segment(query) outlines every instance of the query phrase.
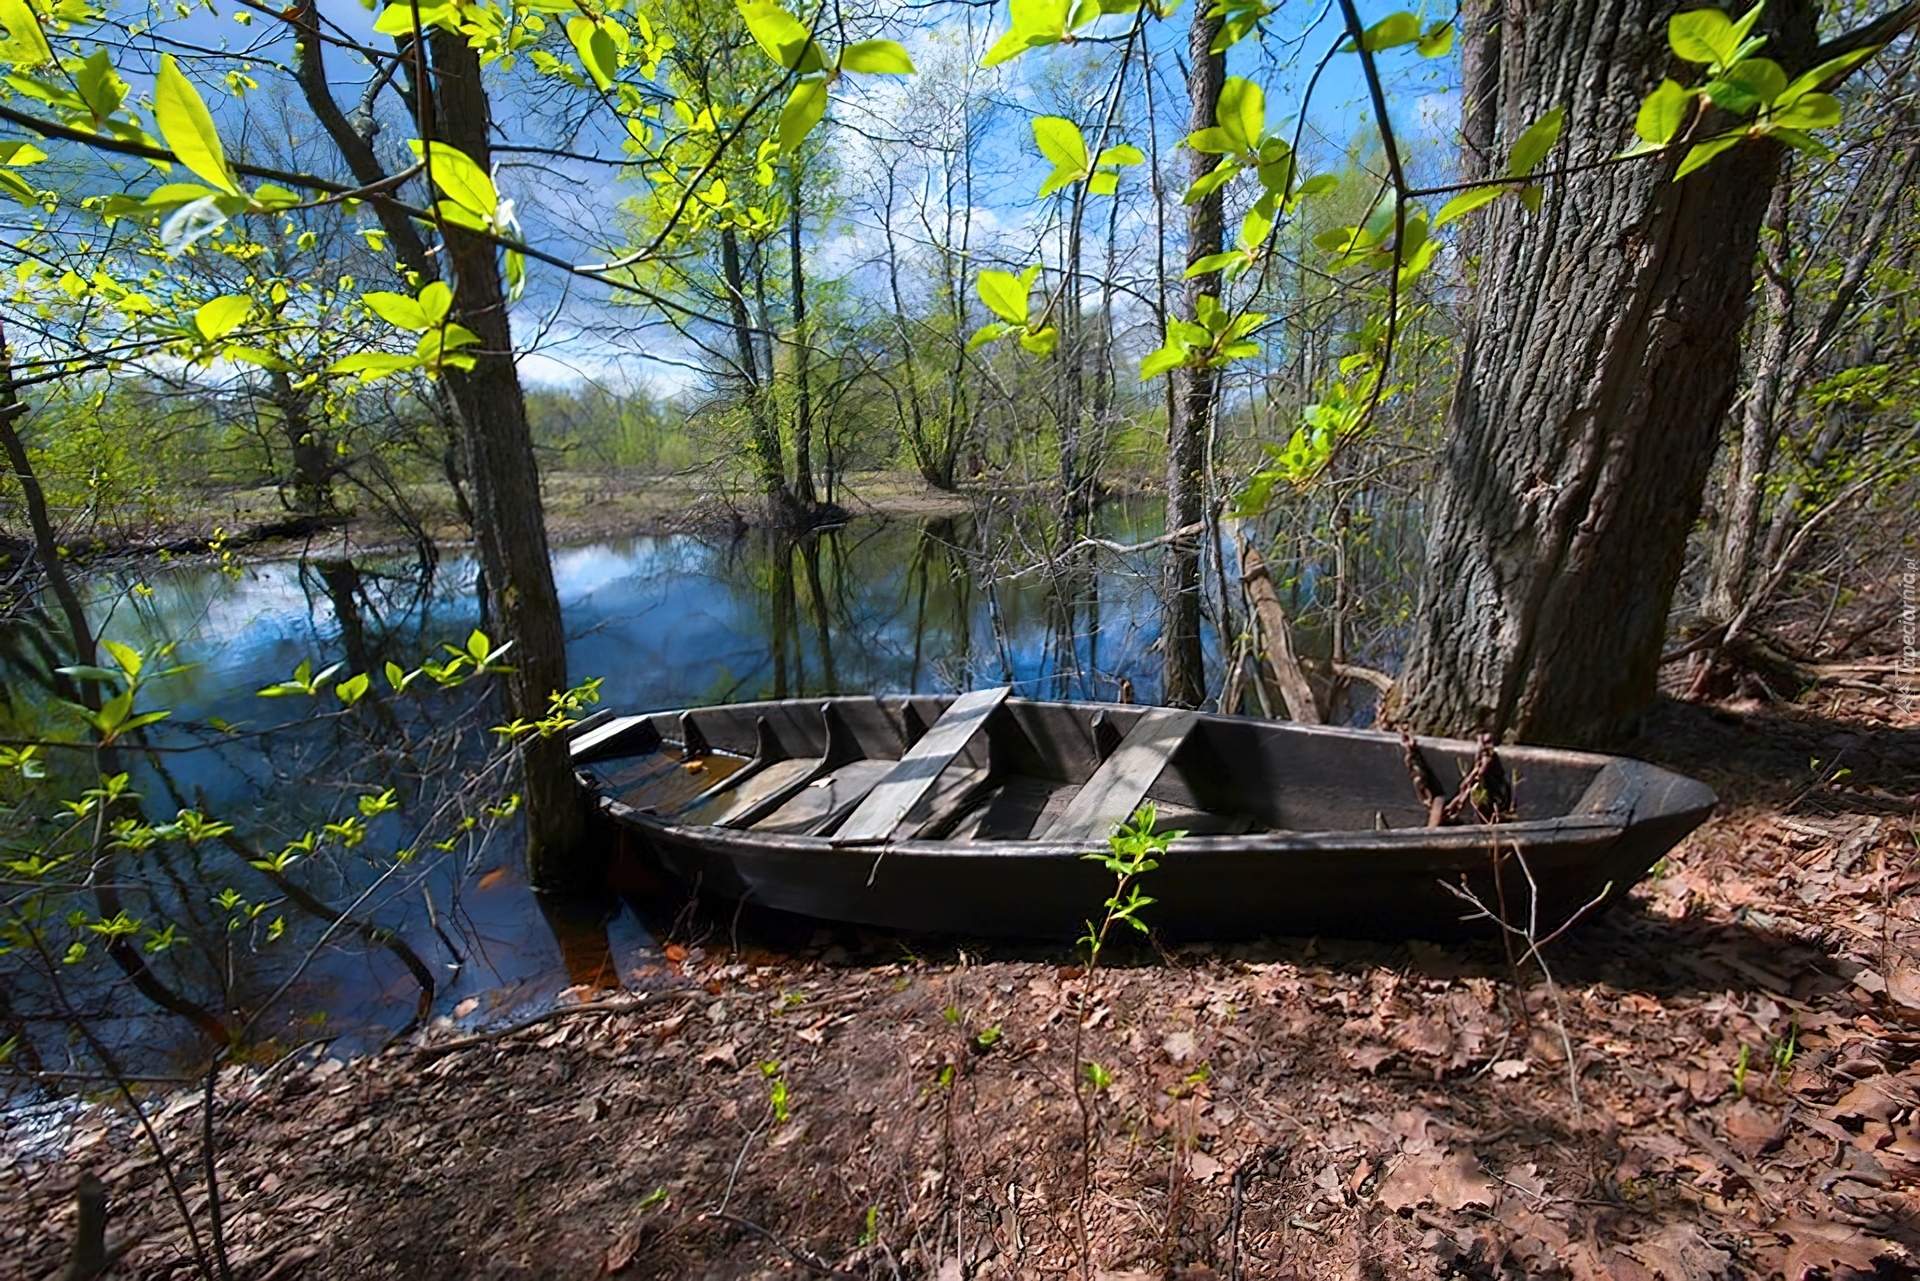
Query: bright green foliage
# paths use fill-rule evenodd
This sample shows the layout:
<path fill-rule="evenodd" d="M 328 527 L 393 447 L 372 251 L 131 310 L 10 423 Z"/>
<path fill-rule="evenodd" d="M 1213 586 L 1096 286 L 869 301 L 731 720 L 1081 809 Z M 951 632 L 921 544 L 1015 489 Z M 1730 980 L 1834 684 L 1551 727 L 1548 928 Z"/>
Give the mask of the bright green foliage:
<path fill-rule="evenodd" d="M 1877 46 L 1856 50 L 1811 68 L 1792 80 L 1776 62 L 1758 55 L 1767 38 L 1750 34 L 1765 5 L 1754 5 L 1736 21 L 1718 9 L 1695 9 L 1672 16 L 1667 37 L 1672 51 L 1684 61 L 1705 65 L 1707 80 L 1690 90 L 1667 78 L 1644 100 L 1634 125 L 1638 141 L 1623 154 L 1629 156 L 1665 150 L 1696 112 L 1712 107 L 1753 120 L 1693 144 L 1675 171 L 1676 182 L 1747 139 L 1773 137 L 1813 156 L 1826 156 L 1830 150 L 1809 132 L 1839 125 L 1843 111 L 1838 100 L 1820 88 L 1879 52 Z"/>
<path fill-rule="evenodd" d="M 735 0 L 740 14 L 757 42 L 773 60 L 798 79 L 784 105 L 778 125 L 779 151 L 793 153 L 824 116 L 831 85 L 845 73 L 882 74 L 913 74 L 915 69 L 906 48 L 891 40 L 869 40 L 848 44 L 836 56 L 828 54 L 805 25 L 772 0 Z"/>
<path fill-rule="evenodd" d="M 1144 381 L 1181 367 L 1223 368 L 1235 360 L 1257 355 L 1260 347 L 1249 338 L 1267 319 L 1266 314 L 1249 312 L 1234 314 L 1223 307 L 1214 295 L 1201 295 L 1197 309 L 1198 323 L 1169 317 L 1164 345 L 1143 359 L 1139 378 Z"/>
<path fill-rule="evenodd" d="M 1140 913 L 1156 900 L 1139 892 L 1138 879 L 1156 869 L 1171 843 L 1186 835 L 1185 831 L 1156 832 L 1157 809 L 1150 801 L 1137 811 L 1130 822 L 1121 824 L 1109 838 L 1109 850 L 1083 856 L 1086 860 L 1098 862 L 1116 877 L 1115 891 L 1105 902 L 1106 914 L 1098 927 L 1089 919 L 1086 933 L 1080 941 L 1087 951 L 1087 967 L 1095 967 L 1113 924 L 1122 923 L 1145 935 L 1150 929 Z M 1106 1087 L 1096 1080 L 1096 1089 Z"/>
<path fill-rule="evenodd" d="M 969 340 L 968 349 L 973 350 L 1005 336 L 1014 335 L 1025 349 L 1036 355 L 1049 355 L 1057 344 L 1058 334 L 1052 325 L 1044 323 L 1045 317 L 1032 318 L 1030 308 L 1031 293 L 1042 267 L 1036 263 L 1017 275 L 999 270 L 983 270 L 977 279 L 976 286 L 981 299 L 1002 320 L 982 326 Z"/>
<path fill-rule="evenodd" d="M 1055 167 L 1037 193 L 1042 198 L 1082 180 L 1088 181 L 1088 190 L 1095 195 L 1113 195 L 1117 189 L 1120 167 L 1142 164 L 1146 156 L 1136 147 L 1126 144 L 1104 148 L 1097 157 L 1092 157 L 1081 130 L 1076 123 L 1063 117 L 1044 116 L 1033 118 L 1032 127 L 1036 142 L 1042 153 Z"/>

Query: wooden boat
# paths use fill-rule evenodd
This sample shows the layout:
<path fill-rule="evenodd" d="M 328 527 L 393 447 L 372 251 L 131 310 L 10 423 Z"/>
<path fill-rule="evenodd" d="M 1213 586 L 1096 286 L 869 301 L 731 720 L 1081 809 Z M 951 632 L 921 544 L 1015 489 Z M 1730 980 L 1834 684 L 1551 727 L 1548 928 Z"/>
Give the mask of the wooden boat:
<path fill-rule="evenodd" d="M 704 891 L 817 918 L 970 936 L 1074 937 L 1114 890 L 1114 876 L 1094 859 L 1118 824 L 1151 800 L 1162 831 L 1184 831 L 1140 885 L 1155 901 L 1142 915 L 1162 935 L 1181 938 L 1244 938 L 1264 935 L 1439 938 L 1492 929 L 1446 887 L 1463 886 L 1493 905 L 1495 849 L 1505 851 L 1501 886 L 1510 920 L 1524 920 L 1537 883 L 1536 922 L 1548 930 L 1593 901 L 1616 899 L 1708 814 L 1716 799 L 1703 784 L 1634 760 L 1566 750 L 1482 745 L 1137 706 L 1027 701 L 996 689 L 955 696 L 850 697 L 754 703 L 600 719 L 577 726 L 570 746 L 578 773 L 608 818 L 641 836 L 663 867 Z M 1494 822 L 1430 827 L 1446 807 L 1421 793 L 1452 794 L 1465 779 L 1497 812 Z"/>

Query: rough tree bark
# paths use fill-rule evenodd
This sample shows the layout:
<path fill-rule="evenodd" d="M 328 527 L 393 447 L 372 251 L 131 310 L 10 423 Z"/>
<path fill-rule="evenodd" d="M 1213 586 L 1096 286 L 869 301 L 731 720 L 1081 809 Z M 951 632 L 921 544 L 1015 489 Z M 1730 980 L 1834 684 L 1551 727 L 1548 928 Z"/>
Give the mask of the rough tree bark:
<path fill-rule="evenodd" d="M 1538 216 L 1504 199 L 1479 234 L 1485 257 L 1467 328 L 1412 650 L 1390 716 L 1423 732 L 1467 733 L 1484 727 L 1507 739 L 1593 745 L 1617 739 L 1652 700 L 1668 611 L 1722 422 L 1734 394 L 1758 232 L 1780 161 L 1775 143 L 1742 145 L 1678 184 L 1671 180 L 1678 158 L 1597 168 L 1549 182 Z M 1496 153 L 1551 107 L 1565 105 L 1567 146 L 1555 165 L 1600 162 L 1627 145 L 1640 102 L 1671 66 L 1664 35 L 1674 0 L 1614 0 L 1538 7 L 1509 0 L 1501 16 Z M 1793 74 L 1816 55 L 1811 0 L 1776 0 L 1762 17 L 1770 55 Z"/>
<path fill-rule="evenodd" d="M 1200 549 L 1197 541 L 1177 540 L 1167 547 L 1162 576 L 1162 701 L 1170 706 L 1196 707 L 1205 699 L 1205 669 L 1200 637 Z M 1178 370 L 1169 426 L 1166 525 L 1169 530 L 1186 529 L 1202 520 L 1205 440 L 1217 392 L 1217 374 L 1205 368 Z M 1211 7 L 1200 3 L 1193 10 L 1189 38 L 1190 132 L 1213 126 L 1225 77 L 1225 55 L 1208 52 L 1221 27 L 1221 18 L 1207 16 Z M 1222 250 L 1224 235 L 1223 195 L 1218 189 L 1188 208 L 1187 265 Z M 1182 309 L 1185 319 L 1195 320 L 1200 296 L 1220 290 L 1217 272 L 1187 279 Z M 1210 170 L 1216 158 L 1189 150 L 1190 179 L 1198 178 Z"/>

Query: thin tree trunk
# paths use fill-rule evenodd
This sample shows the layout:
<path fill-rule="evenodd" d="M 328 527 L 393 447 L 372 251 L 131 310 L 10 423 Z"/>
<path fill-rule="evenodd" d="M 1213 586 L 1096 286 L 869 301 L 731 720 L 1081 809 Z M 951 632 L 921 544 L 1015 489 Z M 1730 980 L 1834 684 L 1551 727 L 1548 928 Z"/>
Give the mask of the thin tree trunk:
<path fill-rule="evenodd" d="M 1162 701 L 1170 706 L 1198 707 L 1205 697 L 1205 667 L 1200 635 L 1200 549 L 1197 541 L 1177 540 L 1169 545 L 1163 563 L 1161 644 L 1162 650 Z M 1217 375 L 1206 368 L 1177 370 L 1168 439 L 1166 525 L 1169 531 L 1186 528 L 1202 521 L 1206 437 L 1217 394 Z M 1208 52 L 1222 24 L 1204 3 L 1194 6 L 1189 35 L 1190 132 L 1214 125 L 1225 76 L 1225 56 Z M 1188 208 L 1187 265 L 1222 250 L 1224 238 L 1224 196 L 1217 190 Z M 1182 311 L 1188 320 L 1196 318 L 1201 295 L 1219 292 L 1219 274 L 1211 273 L 1187 280 Z M 1210 170 L 1215 158 L 1190 151 L 1190 178 L 1197 179 Z"/>
<path fill-rule="evenodd" d="M 483 237 L 448 225 L 442 229 L 447 267 L 453 283 L 453 318 L 479 336 L 471 371 L 448 370 L 445 380 L 461 420 L 472 484 L 476 542 L 486 579 L 488 617 L 514 646 L 512 666 L 504 678 L 509 715 L 531 719 L 548 714 L 551 696 L 568 688 L 562 620 L 550 562 L 537 467 L 516 365 L 497 248 Z M 585 820 L 584 803 L 573 776 L 563 736 L 525 739 L 522 750 L 530 878 L 538 888 L 555 889 L 580 885 L 588 879 L 578 861 Z M 489 108 L 477 53 L 462 37 L 436 30 L 429 38 L 433 65 L 432 118 L 438 139 L 458 148 L 484 170 L 490 169 Z"/>
<path fill-rule="evenodd" d="M 774 514 L 785 514 L 793 504 L 785 478 L 783 454 L 778 436 L 768 418 L 752 328 L 748 311 L 736 232 L 730 225 L 721 232 L 722 270 L 728 295 L 730 319 L 735 333 L 736 356 L 744 386 L 750 426 L 749 448 L 759 476 L 762 492 Z"/>
<path fill-rule="evenodd" d="M 1507 199 L 1488 208 L 1483 269 L 1467 327 L 1412 648 L 1390 716 L 1418 730 L 1459 734 L 1485 728 L 1502 737 L 1571 744 L 1603 744 L 1627 732 L 1652 699 L 1669 608 L 1722 423 L 1735 390 L 1758 231 L 1781 160 L 1772 142 L 1747 142 L 1680 183 L 1670 181 L 1678 160 L 1598 167 L 1548 183 L 1538 215 Z M 1639 105 L 1670 65 L 1665 35 L 1673 0 L 1603 0 L 1590 5 L 1534 7 L 1502 28 L 1498 148 L 1553 106 L 1566 106 L 1570 144 L 1556 162 L 1574 166 L 1604 160 L 1630 135 Z M 1766 9 L 1767 53 L 1794 74 L 1813 56 L 1815 7 L 1810 0 L 1782 0 Z"/>
<path fill-rule="evenodd" d="M 813 423 L 810 377 L 810 337 L 807 331 L 806 298 L 802 234 L 803 214 L 800 162 L 797 157 L 789 165 L 790 189 L 789 237 L 796 395 L 794 427 L 796 501 L 804 508 L 811 510 L 817 502 L 812 473 L 811 450 Z"/>
<path fill-rule="evenodd" d="M 1770 234 L 1762 246 L 1763 314 L 1752 379 L 1743 402 L 1737 452 L 1731 460 L 1728 490 L 1721 514 L 1720 536 L 1709 563 L 1709 577 L 1702 604 L 1706 618 L 1724 623 L 1735 615 L 1744 591 L 1760 521 L 1765 482 L 1771 466 L 1777 434 L 1776 419 L 1785 368 L 1794 332 L 1794 293 L 1790 244 L 1791 169 L 1775 187 L 1765 222 Z"/>

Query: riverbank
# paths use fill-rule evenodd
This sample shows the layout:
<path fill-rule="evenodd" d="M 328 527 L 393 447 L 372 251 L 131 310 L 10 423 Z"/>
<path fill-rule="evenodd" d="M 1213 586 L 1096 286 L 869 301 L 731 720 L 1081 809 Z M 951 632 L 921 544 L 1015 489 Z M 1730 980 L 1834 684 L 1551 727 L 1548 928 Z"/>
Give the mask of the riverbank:
<path fill-rule="evenodd" d="M 1195 948 L 1094 973 L 974 947 L 915 952 L 875 939 L 866 953 L 826 934 L 792 965 L 752 965 L 725 955 L 726 928 L 675 943 L 659 966 L 524 1026 L 479 1033 L 442 1025 L 417 1042 L 347 1064 L 312 1053 L 263 1078 L 223 1078 L 215 1118 L 225 1237 L 237 1277 L 1014 1277 L 1094 1274 L 1134 1278 L 1409 1276 L 1683 1278 L 1909 1275 L 1920 1250 L 1920 786 L 1920 723 L 1911 694 L 1841 688 L 1789 705 L 1667 706 L 1634 752 L 1707 779 L 1723 807 L 1618 909 L 1551 950 L 1554 980 L 1515 983 L 1497 949 L 1289 942 Z M 188 1276 L 192 1251 L 151 1148 L 117 1109 L 101 1104 L 68 1121 L 35 1156 L 13 1141 L 1 1161 L 0 1273 L 38 1277 L 54 1269 L 74 1231 L 73 1187 L 83 1169 L 105 1180 L 115 1200 L 110 1233 L 141 1236 L 114 1276 Z M 206 1232 L 199 1091 L 152 1098 L 182 1196 Z"/>
<path fill-rule="evenodd" d="M 414 525 L 364 498 L 343 514 L 314 517 L 289 515 L 275 486 L 233 487 L 200 491 L 165 518 L 111 521 L 84 530 L 68 527 L 66 549 L 77 560 L 170 559 L 231 553 L 249 561 L 306 556 L 323 560 L 412 549 L 422 535 L 442 550 L 470 546 L 472 538 L 443 482 L 399 485 Z M 542 474 L 542 492 L 549 542 L 556 546 L 634 537 L 743 527 L 750 522 L 751 496 L 718 490 L 708 475 L 619 470 L 596 471 L 553 469 Z M 934 490 L 912 471 L 877 471 L 850 475 L 834 498 L 849 514 L 921 519 L 966 514 L 986 492 Z M 0 554 L 27 554 L 31 547 L 23 527 L 0 535 Z"/>

